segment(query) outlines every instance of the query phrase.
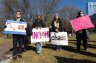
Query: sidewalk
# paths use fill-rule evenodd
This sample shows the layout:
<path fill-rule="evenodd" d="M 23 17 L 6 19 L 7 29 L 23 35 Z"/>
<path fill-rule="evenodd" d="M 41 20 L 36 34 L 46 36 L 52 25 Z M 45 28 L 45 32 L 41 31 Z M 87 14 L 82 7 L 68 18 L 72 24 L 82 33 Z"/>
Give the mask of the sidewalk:
<path fill-rule="evenodd" d="M 0 63 L 8 63 L 12 58 L 12 51 L 9 50 L 13 47 L 12 46 L 11 42 L 7 44 L 5 44 L 0 46 Z"/>

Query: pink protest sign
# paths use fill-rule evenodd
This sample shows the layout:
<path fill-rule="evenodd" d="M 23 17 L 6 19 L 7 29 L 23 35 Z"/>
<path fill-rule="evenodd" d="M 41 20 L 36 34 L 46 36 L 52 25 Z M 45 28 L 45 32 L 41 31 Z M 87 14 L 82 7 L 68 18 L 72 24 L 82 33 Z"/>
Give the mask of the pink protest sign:
<path fill-rule="evenodd" d="M 94 27 L 94 26 L 91 21 L 90 17 L 88 15 L 86 16 L 81 17 L 71 20 L 70 22 L 72 26 L 72 28 L 76 31 L 83 30 L 81 29 L 86 29 Z"/>

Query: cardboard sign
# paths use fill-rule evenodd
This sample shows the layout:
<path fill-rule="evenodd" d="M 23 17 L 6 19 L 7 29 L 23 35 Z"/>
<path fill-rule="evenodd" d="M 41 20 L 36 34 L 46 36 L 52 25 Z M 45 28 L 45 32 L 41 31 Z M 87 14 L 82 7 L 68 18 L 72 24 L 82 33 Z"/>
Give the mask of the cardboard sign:
<path fill-rule="evenodd" d="M 49 28 L 37 28 L 39 29 L 33 28 L 32 33 L 31 39 L 31 43 L 40 42 L 49 41 Z"/>
<path fill-rule="evenodd" d="M 80 17 L 76 19 L 74 19 L 70 21 L 73 29 L 76 31 L 83 30 L 81 29 L 86 29 L 94 27 L 94 25 L 93 25 L 89 16 L 82 16 L 84 17 Z"/>
<path fill-rule="evenodd" d="M 51 43 L 55 45 L 68 45 L 68 41 L 67 32 L 61 32 L 55 33 L 57 32 L 51 32 Z"/>
<path fill-rule="evenodd" d="M 27 25 L 27 23 L 25 22 L 20 22 L 9 20 L 7 20 L 6 25 L 7 26 L 4 30 L 4 33 L 7 34 L 15 34 L 26 35 L 26 30 L 25 29 Z"/>

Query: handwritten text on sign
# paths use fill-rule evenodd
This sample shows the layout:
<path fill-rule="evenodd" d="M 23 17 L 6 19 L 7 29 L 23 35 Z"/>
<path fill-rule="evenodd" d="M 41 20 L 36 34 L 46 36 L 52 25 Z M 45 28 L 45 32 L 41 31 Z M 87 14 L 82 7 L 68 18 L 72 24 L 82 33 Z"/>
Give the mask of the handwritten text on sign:
<path fill-rule="evenodd" d="M 32 33 L 31 39 L 31 43 L 38 42 L 49 41 L 49 28 L 37 28 L 39 29 L 33 28 Z"/>
<path fill-rule="evenodd" d="M 7 20 L 6 25 L 7 26 L 4 30 L 4 33 L 7 34 L 17 34 L 26 35 L 26 30 L 25 29 L 27 25 L 27 23 L 25 22 L 20 22 L 9 20 Z"/>
<path fill-rule="evenodd" d="M 55 33 L 57 32 L 51 32 L 51 40 L 52 44 L 57 45 L 68 45 L 68 43 L 67 32 L 61 32 Z"/>
<path fill-rule="evenodd" d="M 88 17 L 90 16 L 82 16 L 84 17 L 80 17 L 76 19 L 74 19 L 70 21 L 72 26 L 75 31 L 78 31 L 84 29 L 91 28 L 95 26 L 93 25 L 90 18 Z"/>

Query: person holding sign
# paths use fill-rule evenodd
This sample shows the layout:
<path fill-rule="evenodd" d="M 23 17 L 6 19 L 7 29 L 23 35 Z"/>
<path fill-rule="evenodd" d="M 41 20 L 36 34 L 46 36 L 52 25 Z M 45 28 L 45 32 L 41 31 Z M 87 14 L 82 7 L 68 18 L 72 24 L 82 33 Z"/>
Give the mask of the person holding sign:
<path fill-rule="evenodd" d="M 59 17 L 58 15 L 55 15 L 53 20 L 52 21 L 52 25 L 51 23 L 52 28 L 52 32 L 56 32 L 57 33 L 62 31 L 62 22 Z M 56 45 L 56 50 L 60 50 L 61 49 L 61 45 Z"/>
<path fill-rule="evenodd" d="M 38 29 L 43 28 L 41 27 L 45 27 L 45 25 L 42 19 L 41 20 L 41 16 L 37 16 L 35 21 L 34 22 L 32 27 Z M 40 54 L 41 52 L 42 46 L 42 42 L 39 42 L 39 40 L 36 44 L 36 50 L 37 54 Z"/>
<path fill-rule="evenodd" d="M 83 41 L 83 45 L 85 52 L 87 49 L 87 38 L 88 40 L 87 30 L 85 29 L 77 31 L 76 30 L 76 34 L 77 44 L 77 50 L 80 50 L 81 41 Z M 84 14 L 81 10 L 79 13 L 78 11 L 78 16 L 75 18 L 78 18 L 84 16 Z"/>
<path fill-rule="evenodd" d="M 16 57 L 22 58 L 21 54 L 22 52 L 22 46 L 24 39 L 25 35 L 15 34 L 13 34 L 12 38 L 13 36 L 13 60 L 16 60 L 18 58 Z M 22 17 L 21 13 L 22 12 L 18 11 L 16 13 L 16 21 L 20 22 L 18 21 L 22 22 L 23 21 L 21 17 Z M 18 26 L 19 29 L 23 29 L 25 27 L 22 26 Z"/>

